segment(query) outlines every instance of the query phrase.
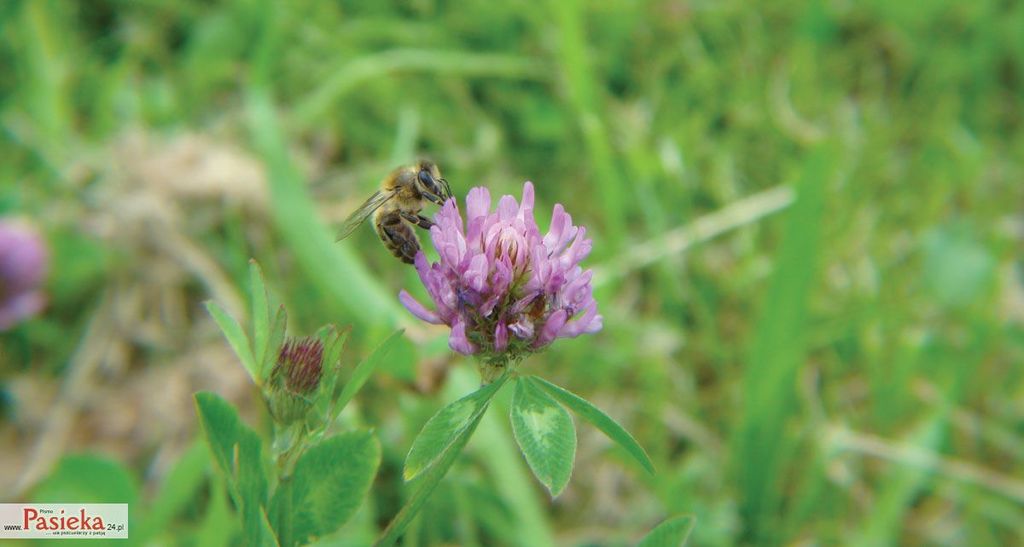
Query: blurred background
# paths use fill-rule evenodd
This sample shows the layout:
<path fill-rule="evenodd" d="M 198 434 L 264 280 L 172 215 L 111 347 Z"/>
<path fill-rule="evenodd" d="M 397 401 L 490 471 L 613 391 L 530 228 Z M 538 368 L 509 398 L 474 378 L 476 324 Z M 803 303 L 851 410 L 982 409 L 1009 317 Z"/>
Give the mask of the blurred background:
<path fill-rule="evenodd" d="M 559 342 L 526 367 L 590 399 L 625 425 L 651 454 L 659 473 L 649 477 L 592 427 L 580 422 L 575 474 L 564 494 L 552 502 L 528 473 L 498 405 L 410 532 L 409 544 L 627 545 L 671 514 L 695 514 L 694 544 L 998 545 L 1024 543 L 1024 273 L 1020 259 L 1024 234 L 1024 3 L 1003 1 L 853 2 L 624 1 L 394 1 L 6 0 L 0 3 L 0 477 L 2 501 L 131 500 L 133 542 L 210 545 L 237 542 L 230 506 L 197 437 L 192 392 L 212 389 L 241 406 L 250 424 L 269 427 L 258 395 L 201 304 L 211 298 L 244 320 L 250 256 L 259 261 L 301 335 L 329 322 L 354 328 L 342 362 L 351 367 L 399 326 L 407 338 L 344 416 L 346 427 L 375 428 L 385 455 L 371 498 L 331 544 L 366 544 L 401 506 L 401 463 L 414 435 L 433 411 L 475 385 L 474 366 L 447 350 L 446 332 L 418 324 L 396 302 L 399 289 L 421 290 L 414 271 L 390 257 L 368 226 L 338 245 L 333 231 L 393 167 L 427 155 L 439 163 L 458 197 L 477 184 L 518 196 L 524 179 L 535 181 L 541 227 L 558 201 L 593 235 L 596 294 L 606 325 L 596 336 Z"/>

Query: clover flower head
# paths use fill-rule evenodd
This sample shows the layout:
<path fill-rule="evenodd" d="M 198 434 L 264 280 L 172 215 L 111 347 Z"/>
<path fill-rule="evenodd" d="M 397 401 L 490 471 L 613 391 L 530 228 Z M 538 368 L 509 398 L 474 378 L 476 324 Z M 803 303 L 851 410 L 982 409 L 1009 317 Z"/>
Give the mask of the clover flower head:
<path fill-rule="evenodd" d="M 525 182 L 521 202 L 508 195 L 501 197 L 495 211 L 490 211 L 491 196 L 485 187 L 472 188 L 467 196 L 465 223 L 454 198 L 449 199 L 435 217 L 436 224 L 430 230 L 432 242 L 441 259 L 430 264 L 421 250 L 415 258 L 415 267 L 436 309 L 430 310 L 402 289 L 398 298 L 414 316 L 431 323 L 451 326 L 449 344 L 453 350 L 466 355 L 476 355 L 486 362 L 504 364 L 546 347 L 557 338 L 597 332 L 602 328 L 602 319 L 592 294 L 592 271 L 583 269 L 579 264 L 591 251 L 592 243 L 583 227 L 573 226 L 571 217 L 559 203 L 554 206 L 550 228 L 546 234 L 541 235 L 534 218 L 534 186 Z"/>
<path fill-rule="evenodd" d="M 314 395 L 318 388 L 323 375 L 324 343 L 316 337 L 290 338 L 283 342 L 279 349 L 277 361 L 270 375 L 270 389 L 264 393 L 272 416 L 280 423 L 286 425 L 291 424 L 304 418 L 312 407 Z"/>
<path fill-rule="evenodd" d="M 284 342 L 280 349 L 277 365 L 278 371 L 284 378 L 284 384 L 290 392 L 297 394 L 309 394 L 318 387 L 323 370 L 324 345 L 318 338 L 311 337 L 299 339 L 290 339 Z"/>
<path fill-rule="evenodd" d="M 45 243 L 37 231 L 27 222 L 16 219 L 0 219 L 0 331 L 6 330 L 39 312 L 46 303 L 41 288 L 48 267 L 49 255 Z"/>

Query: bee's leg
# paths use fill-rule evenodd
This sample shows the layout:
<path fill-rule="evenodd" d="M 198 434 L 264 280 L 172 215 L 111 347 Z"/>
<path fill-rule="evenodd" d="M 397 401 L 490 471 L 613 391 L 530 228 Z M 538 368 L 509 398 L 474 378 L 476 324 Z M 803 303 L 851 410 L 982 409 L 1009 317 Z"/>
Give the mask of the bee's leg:
<path fill-rule="evenodd" d="M 435 225 L 435 222 L 428 218 L 422 215 L 418 215 L 418 220 L 417 225 L 424 229 L 428 230 Z"/>
<path fill-rule="evenodd" d="M 410 213 L 405 212 L 401 212 L 402 218 L 409 222 L 422 228 L 428 230 L 435 224 L 432 220 L 422 215 L 414 215 Z"/>
<path fill-rule="evenodd" d="M 386 237 L 391 244 L 389 247 L 393 254 L 404 262 L 413 265 L 415 256 L 419 250 L 419 246 L 415 235 L 410 227 L 404 224 L 398 216 L 393 216 L 387 219 L 379 225 L 380 230 L 384 237 Z"/>
<path fill-rule="evenodd" d="M 420 193 L 427 199 L 433 203 L 439 205 L 443 205 L 445 201 L 439 196 L 428 191 L 420 190 Z"/>

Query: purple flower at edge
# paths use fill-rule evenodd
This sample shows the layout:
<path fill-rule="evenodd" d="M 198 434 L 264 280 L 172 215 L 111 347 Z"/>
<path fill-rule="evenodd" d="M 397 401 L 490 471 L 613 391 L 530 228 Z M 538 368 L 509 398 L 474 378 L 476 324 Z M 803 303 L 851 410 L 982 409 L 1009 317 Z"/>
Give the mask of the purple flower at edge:
<path fill-rule="evenodd" d="M 496 211 L 490 211 L 491 197 L 486 187 L 475 187 L 467 195 L 465 224 L 454 199 L 449 199 L 435 217 L 436 225 L 431 228 L 431 238 L 441 260 L 430 264 L 421 250 L 415 258 L 416 269 L 434 305 L 434 310 L 428 309 L 403 289 L 399 296 L 401 302 L 413 315 L 427 322 L 451 326 L 449 346 L 459 353 L 505 362 L 544 348 L 557 338 L 597 332 L 602 328 L 602 319 L 592 295 L 592 270 L 583 270 L 579 264 L 590 252 L 592 245 L 584 227 L 573 226 L 570 216 L 560 204 L 555 204 L 549 231 L 542 236 L 533 217 L 534 191 L 532 183 L 525 182 L 521 204 L 508 194 L 499 200 Z"/>
<path fill-rule="evenodd" d="M 0 219 L 0 331 L 7 330 L 22 321 L 38 313 L 44 306 L 45 300 L 41 287 L 47 272 L 49 257 L 45 242 L 36 230 L 28 223 L 20 220 Z"/>

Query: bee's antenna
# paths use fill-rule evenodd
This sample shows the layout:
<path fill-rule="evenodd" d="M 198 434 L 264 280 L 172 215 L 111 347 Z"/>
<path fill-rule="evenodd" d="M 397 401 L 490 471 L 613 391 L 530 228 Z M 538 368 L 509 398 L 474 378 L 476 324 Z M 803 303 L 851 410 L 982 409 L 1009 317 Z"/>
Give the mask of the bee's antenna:
<path fill-rule="evenodd" d="M 439 179 L 443 185 L 445 192 L 445 199 L 454 197 L 448 182 L 444 177 Z"/>

